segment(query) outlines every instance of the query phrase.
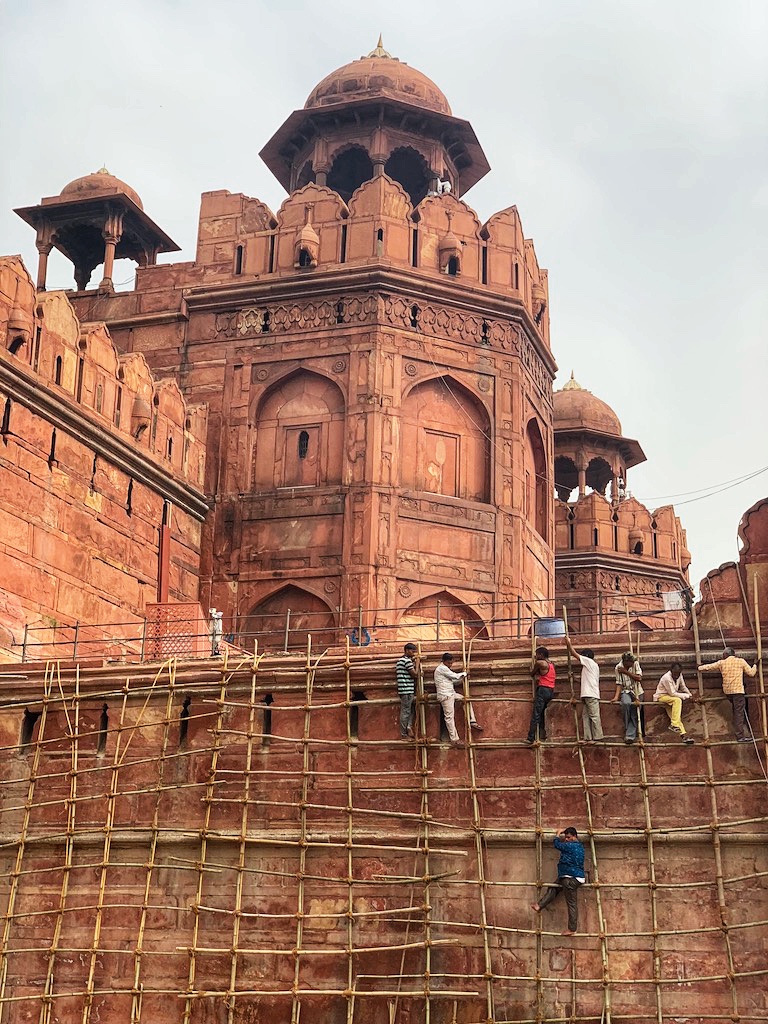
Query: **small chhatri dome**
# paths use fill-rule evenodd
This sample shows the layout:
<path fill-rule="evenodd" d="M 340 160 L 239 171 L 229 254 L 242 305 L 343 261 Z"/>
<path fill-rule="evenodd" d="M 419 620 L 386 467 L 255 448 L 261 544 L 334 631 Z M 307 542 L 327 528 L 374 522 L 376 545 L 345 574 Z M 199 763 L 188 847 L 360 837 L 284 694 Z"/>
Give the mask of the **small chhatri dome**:
<path fill-rule="evenodd" d="M 553 396 L 554 426 L 555 430 L 574 429 L 587 429 L 616 436 L 622 436 L 622 428 L 618 416 L 606 403 L 581 386 L 576 380 L 572 371 L 571 377 L 561 390 L 555 392 Z"/>
<path fill-rule="evenodd" d="M 94 197 L 118 193 L 128 196 L 142 211 L 143 204 L 137 192 L 123 181 L 110 173 L 106 168 L 102 167 L 97 171 L 76 179 L 65 185 L 60 194 L 61 197 L 71 199 Z"/>
<path fill-rule="evenodd" d="M 451 108 L 441 90 L 424 74 L 395 58 L 384 48 L 381 35 L 378 44 L 369 54 L 334 71 L 320 82 L 310 94 L 305 104 L 305 110 L 355 100 L 381 96 L 402 101 L 451 116 Z"/>

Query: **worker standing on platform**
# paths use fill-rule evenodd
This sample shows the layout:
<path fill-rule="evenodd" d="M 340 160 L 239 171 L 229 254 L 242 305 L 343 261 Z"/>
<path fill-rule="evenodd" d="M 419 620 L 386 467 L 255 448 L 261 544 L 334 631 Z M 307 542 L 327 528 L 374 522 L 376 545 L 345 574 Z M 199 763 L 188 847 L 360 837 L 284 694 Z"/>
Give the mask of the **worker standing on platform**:
<path fill-rule="evenodd" d="M 434 680 L 437 698 L 441 706 L 446 726 L 452 745 L 458 747 L 463 746 L 457 731 L 455 723 L 455 703 L 464 700 L 463 694 L 456 691 L 454 684 L 459 683 L 467 676 L 466 670 L 459 673 L 454 672 L 452 668 L 454 657 L 451 653 L 445 652 L 442 657 L 441 662 L 434 671 Z M 471 729 L 482 732 L 482 728 L 476 721 L 471 703 L 467 703 L 466 710 Z"/>
<path fill-rule="evenodd" d="M 545 711 L 554 694 L 556 674 L 554 665 L 550 662 L 547 648 L 543 646 L 536 648 L 531 675 L 537 685 L 527 739 L 528 744 L 532 744 L 538 739 L 546 741 Z"/>
<path fill-rule="evenodd" d="M 644 692 L 641 685 L 642 671 L 639 663 L 632 652 L 626 652 L 616 666 L 616 688 L 612 702 L 621 704 L 624 719 L 625 743 L 631 744 L 635 741 L 638 735 L 639 706 Z"/>
<path fill-rule="evenodd" d="M 674 662 L 670 667 L 669 671 L 661 677 L 652 700 L 664 705 L 670 720 L 669 728 L 680 735 L 684 743 L 691 744 L 695 741 L 687 734 L 681 718 L 682 706 L 683 701 L 691 698 L 692 696 L 685 683 L 682 674 L 682 665 L 678 662 Z"/>
<path fill-rule="evenodd" d="M 399 719 L 401 739 L 414 738 L 415 734 L 413 729 L 414 715 L 415 683 L 418 675 L 417 662 L 418 649 L 414 643 L 406 643 L 404 647 L 404 655 L 396 662 L 396 681 L 400 702 L 400 712 Z"/>
<path fill-rule="evenodd" d="M 557 833 L 552 844 L 560 853 L 557 871 L 557 885 L 548 888 L 542 899 L 532 904 L 532 909 L 539 913 L 556 899 L 560 893 L 564 892 L 568 910 L 568 929 L 562 935 L 574 935 L 578 928 L 578 916 L 577 895 L 579 887 L 585 882 L 584 861 L 584 848 L 578 837 L 578 833 L 575 827 L 571 826 Z"/>
<path fill-rule="evenodd" d="M 743 659 L 736 656 L 734 649 L 729 647 L 724 650 L 722 659 L 709 665 L 701 665 L 697 666 L 699 672 L 711 671 L 719 669 L 721 673 L 723 691 L 731 703 L 733 712 L 733 729 L 738 742 L 750 742 L 750 738 L 745 734 L 748 727 L 751 733 L 747 715 L 747 701 L 744 684 L 744 674 L 753 678 L 757 672 L 756 664 L 751 666 Z"/>
<path fill-rule="evenodd" d="M 571 642 L 570 637 L 566 634 L 566 643 L 569 653 L 581 663 L 580 695 L 583 706 L 582 715 L 584 738 L 586 743 L 604 739 L 601 721 L 600 706 L 600 670 L 594 656 L 594 651 L 587 649 L 577 652 Z"/>

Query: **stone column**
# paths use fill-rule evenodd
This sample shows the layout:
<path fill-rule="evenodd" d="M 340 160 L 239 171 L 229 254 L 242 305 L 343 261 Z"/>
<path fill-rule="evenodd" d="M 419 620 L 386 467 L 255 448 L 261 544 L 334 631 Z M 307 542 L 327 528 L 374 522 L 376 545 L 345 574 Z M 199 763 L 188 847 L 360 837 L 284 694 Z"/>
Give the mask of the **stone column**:
<path fill-rule="evenodd" d="M 46 290 L 46 284 L 48 257 L 53 247 L 51 242 L 37 240 L 36 245 L 39 255 L 36 288 L 41 291 Z"/>
<path fill-rule="evenodd" d="M 107 218 L 102 234 L 105 241 L 104 270 L 102 280 L 99 286 L 99 291 L 106 292 L 114 291 L 112 277 L 116 246 L 120 240 L 122 232 L 122 216 L 111 212 Z"/>

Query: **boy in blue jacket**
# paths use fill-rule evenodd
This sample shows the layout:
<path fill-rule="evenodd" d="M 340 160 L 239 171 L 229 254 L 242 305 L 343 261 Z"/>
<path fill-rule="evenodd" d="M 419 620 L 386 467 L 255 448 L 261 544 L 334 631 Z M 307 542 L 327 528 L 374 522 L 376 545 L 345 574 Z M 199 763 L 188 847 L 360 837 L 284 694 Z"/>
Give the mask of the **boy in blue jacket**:
<path fill-rule="evenodd" d="M 536 913 L 544 909 L 557 898 L 561 891 L 565 893 L 568 912 L 568 929 L 561 934 L 571 936 L 577 931 L 578 923 L 577 893 L 579 886 L 585 883 L 584 860 L 584 848 L 578 837 L 576 828 L 571 826 L 558 833 L 554 839 L 553 844 L 560 853 L 557 871 L 557 886 L 549 887 L 543 897 L 538 902 L 531 904 Z"/>

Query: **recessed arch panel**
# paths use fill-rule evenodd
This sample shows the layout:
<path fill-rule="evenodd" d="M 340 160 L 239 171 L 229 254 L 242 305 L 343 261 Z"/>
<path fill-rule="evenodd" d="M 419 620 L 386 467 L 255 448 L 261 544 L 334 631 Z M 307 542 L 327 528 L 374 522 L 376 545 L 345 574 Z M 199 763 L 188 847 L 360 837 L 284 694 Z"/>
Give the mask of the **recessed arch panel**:
<path fill-rule="evenodd" d="M 335 613 L 319 596 L 303 588 L 293 585 L 287 585 L 277 590 L 251 608 L 242 625 L 240 640 L 247 649 L 252 650 L 254 638 L 259 640 L 259 651 L 273 651 L 285 649 L 285 631 L 288 624 L 288 649 L 307 649 L 307 634 L 311 634 L 313 648 L 320 650 L 335 643 Z"/>
<path fill-rule="evenodd" d="M 406 394 L 402 406 L 402 434 L 401 483 L 405 489 L 424 491 L 481 502 L 490 502 L 490 464 L 491 424 L 486 409 L 477 397 L 451 377 L 443 376 L 419 383 Z"/>
<path fill-rule="evenodd" d="M 256 411 L 253 471 L 253 486 L 255 490 L 270 490 L 275 488 L 324 486 L 341 483 L 343 466 L 344 397 L 336 384 L 324 376 L 308 371 L 298 371 L 273 385 L 262 399 Z"/>
<path fill-rule="evenodd" d="M 399 640 L 449 641 L 462 638 L 462 624 L 465 638 L 489 639 L 484 619 L 477 612 L 448 592 L 444 590 L 414 602 L 401 616 L 398 631 Z"/>

